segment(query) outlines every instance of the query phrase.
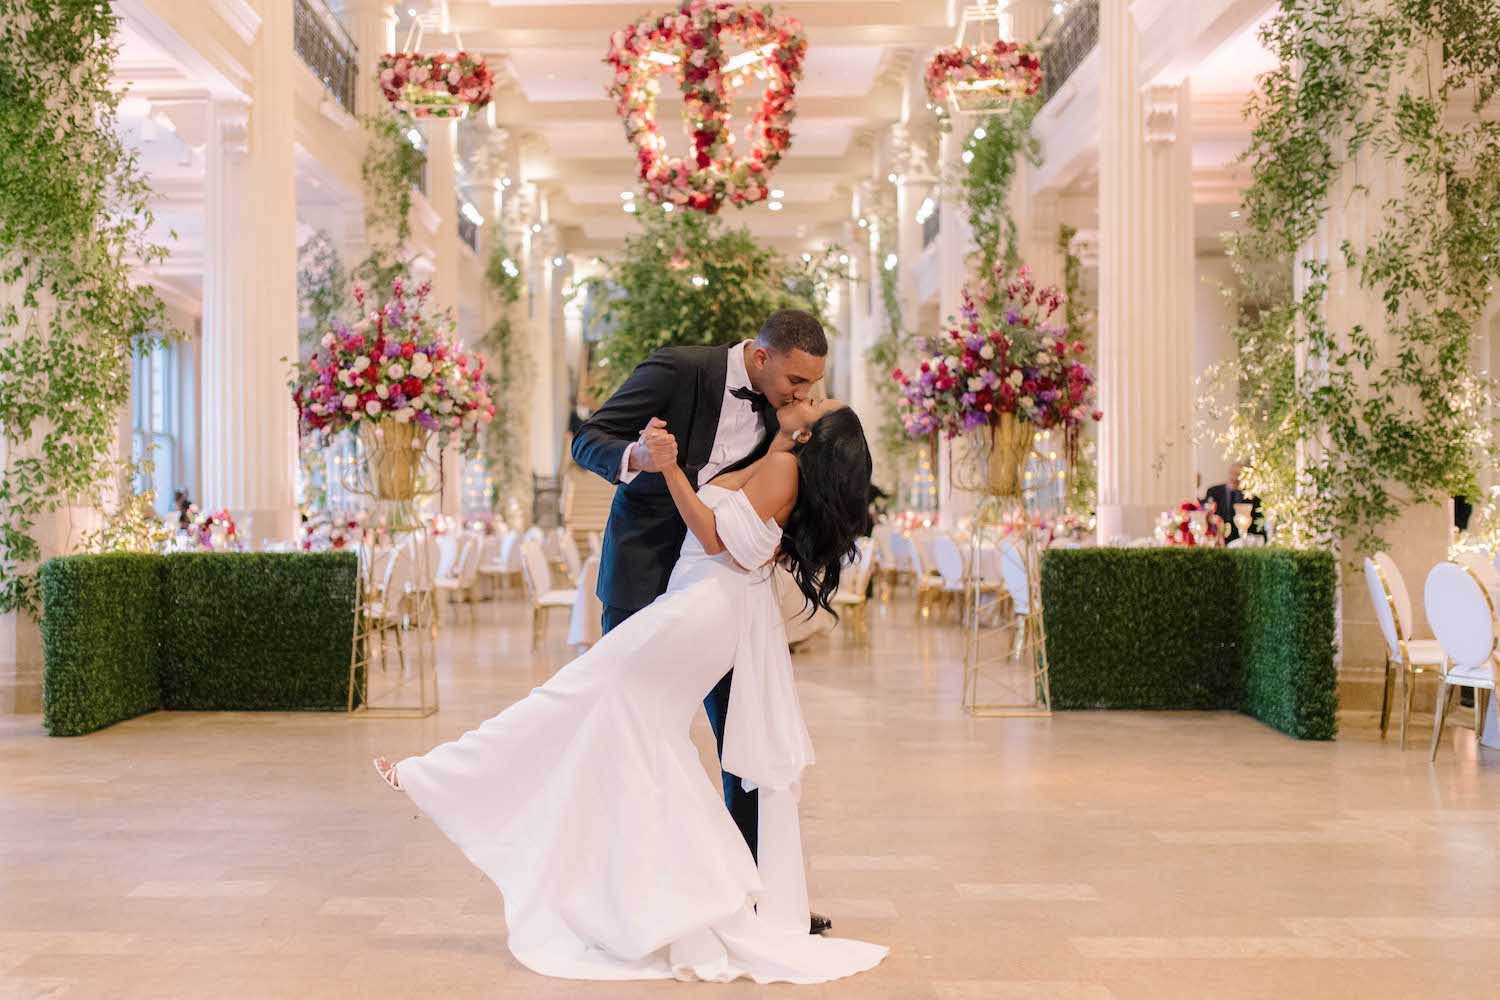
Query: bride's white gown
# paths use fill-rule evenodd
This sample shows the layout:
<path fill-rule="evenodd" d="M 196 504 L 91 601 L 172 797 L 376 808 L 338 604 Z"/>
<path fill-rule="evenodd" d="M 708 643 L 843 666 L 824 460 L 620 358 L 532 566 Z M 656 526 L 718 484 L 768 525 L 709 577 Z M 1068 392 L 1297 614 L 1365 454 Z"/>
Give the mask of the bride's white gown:
<path fill-rule="evenodd" d="M 539 974 L 578 979 L 663 978 L 815 983 L 850 975 L 878 965 L 889 949 L 864 942 L 811 936 L 797 804 L 801 772 L 814 759 L 796 693 L 768 564 L 782 536 L 776 523 L 759 519 L 743 493 L 708 485 L 698 495 L 713 510 L 726 553 L 710 557 L 690 533 L 665 593 L 525 698 L 459 739 L 398 763 L 399 781 L 411 798 L 503 892 L 510 948 L 519 961 Z M 723 767 L 759 790 L 758 868 L 690 739 L 690 724 L 704 697 L 732 666 L 735 673 L 725 730 Z"/>

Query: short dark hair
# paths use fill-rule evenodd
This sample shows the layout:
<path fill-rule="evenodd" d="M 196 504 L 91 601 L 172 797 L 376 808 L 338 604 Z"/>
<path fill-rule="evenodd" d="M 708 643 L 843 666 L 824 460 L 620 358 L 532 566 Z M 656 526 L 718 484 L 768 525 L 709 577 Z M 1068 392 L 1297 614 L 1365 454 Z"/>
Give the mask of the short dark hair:
<path fill-rule="evenodd" d="M 793 350 L 800 350 L 815 357 L 826 357 L 828 352 L 828 341 L 823 328 L 817 319 L 805 311 L 792 309 L 782 309 L 771 314 L 760 328 L 757 339 L 759 344 L 772 352 L 785 355 Z"/>

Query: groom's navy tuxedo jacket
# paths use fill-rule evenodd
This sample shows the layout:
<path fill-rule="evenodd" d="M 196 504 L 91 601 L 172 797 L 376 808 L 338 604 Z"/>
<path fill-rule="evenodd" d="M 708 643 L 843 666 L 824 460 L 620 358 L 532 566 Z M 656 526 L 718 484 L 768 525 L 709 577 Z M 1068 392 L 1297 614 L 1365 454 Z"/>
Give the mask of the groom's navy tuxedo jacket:
<path fill-rule="evenodd" d="M 692 346 L 662 348 L 636 368 L 625 384 L 577 430 L 572 446 L 572 458 L 579 465 L 618 485 L 623 456 L 653 416 L 662 418 L 678 444 L 678 462 L 696 489 L 699 474 L 711 456 L 724 398 L 729 351 L 738 345 L 713 347 Z M 642 473 L 616 491 L 603 540 L 597 594 L 604 605 L 632 611 L 645 607 L 665 591 L 687 531 L 660 473 Z M 767 433 L 750 454 L 724 471 L 741 467 L 763 456 L 777 427 L 774 411 L 766 410 Z"/>

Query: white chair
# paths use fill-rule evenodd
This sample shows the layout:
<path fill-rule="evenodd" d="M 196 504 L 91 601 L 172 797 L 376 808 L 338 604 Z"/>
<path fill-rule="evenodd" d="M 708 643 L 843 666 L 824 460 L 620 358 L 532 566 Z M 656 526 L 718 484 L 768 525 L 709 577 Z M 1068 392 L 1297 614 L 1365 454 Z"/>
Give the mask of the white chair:
<path fill-rule="evenodd" d="M 956 604 L 959 609 L 959 619 L 963 619 L 963 595 L 966 588 L 967 574 L 964 556 L 952 536 L 946 533 L 939 533 L 931 538 L 929 549 L 937 579 L 934 590 L 935 596 L 945 604 Z"/>
<path fill-rule="evenodd" d="M 572 589 L 554 589 L 550 566 L 541 545 L 527 538 L 521 543 L 522 571 L 532 610 L 533 650 L 539 649 L 552 611 L 557 608 L 571 609 L 576 599 L 576 591 Z"/>
<path fill-rule="evenodd" d="M 1495 553 L 1487 551 L 1466 551 L 1456 555 L 1453 561 L 1473 574 L 1493 600 L 1500 591 L 1500 569 L 1497 569 Z"/>
<path fill-rule="evenodd" d="M 454 576 L 463 538 L 460 534 L 451 531 L 436 538 L 438 555 L 433 574 L 435 579 Z"/>
<path fill-rule="evenodd" d="M 478 571 L 483 543 L 483 538 L 467 534 L 461 540 L 459 553 L 451 575 L 438 577 L 435 583 L 438 596 L 447 595 L 450 600 L 461 597 L 471 605 L 471 619 L 474 613 L 473 605 L 477 600 Z"/>
<path fill-rule="evenodd" d="M 589 532 L 588 537 L 589 555 L 602 556 L 602 537 L 599 531 Z"/>
<path fill-rule="evenodd" d="M 580 581 L 583 562 L 576 540 L 570 532 L 562 532 L 558 537 L 556 543 L 561 555 L 561 561 L 567 575 L 568 580 L 576 584 Z"/>
<path fill-rule="evenodd" d="M 893 525 L 885 523 L 874 526 L 871 536 L 874 555 L 877 566 L 877 571 L 881 584 L 882 599 L 889 600 L 901 571 L 892 548 L 892 539 L 896 532 Z"/>
<path fill-rule="evenodd" d="M 490 562 L 482 562 L 479 571 L 480 577 L 496 581 L 501 589 L 507 589 L 521 574 L 521 556 L 522 536 L 518 533 L 510 532 L 501 540 L 496 558 Z"/>
<path fill-rule="evenodd" d="M 1393 671 L 1401 680 L 1402 708 L 1400 745 L 1404 750 L 1416 675 L 1428 667 L 1439 668 L 1443 661 L 1442 649 L 1436 640 L 1418 640 L 1411 638 L 1412 606 L 1403 578 L 1388 554 L 1381 552 L 1363 561 L 1365 576 L 1373 607 L 1387 647 L 1380 726 L 1383 739 L 1388 728 Z"/>
<path fill-rule="evenodd" d="M 1435 761 L 1448 711 L 1457 687 L 1475 688 L 1475 738 L 1481 733 L 1488 699 L 1495 689 L 1495 655 L 1496 637 L 1493 604 L 1476 574 L 1453 563 L 1444 562 L 1436 565 L 1428 576 L 1424 590 L 1424 602 L 1428 619 L 1444 654 L 1440 669 L 1440 681 L 1435 708 L 1430 760 Z"/>
<path fill-rule="evenodd" d="M 873 538 L 861 538 L 856 543 L 856 554 L 841 572 L 839 588 L 829 601 L 840 614 L 841 619 L 848 615 L 852 620 L 851 627 L 859 642 L 867 642 L 869 634 L 868 613 L 868 595 L 873 577 L 879 567 L 879 559 L 876 543 Z"/>
<path fill-rule="evenodd" d="M 366 603 L 366 612 L 370 625 L 380 638 L 380 663 L 382 672 L 386 669 L 386 632 L 395 631 L 399 662 L 403 675 L 405 670 L 404 651 L 401 633 L 410 624 L 416 595 L 415 562 L 410 544 L 394 547 L 384 565 L 382 576 L 377 578 L 381 596 Z"/>
<path fill-rule="evenodd" d="M 584 562 L 579 575 L 575 599 L 571 612 L 569 632 L 567 641 L 569 646 L 581 651 L 598 642 L 602 634 L 602 620 L 603 606 L 596 593 L 600 557 L 594 553 Z"/>

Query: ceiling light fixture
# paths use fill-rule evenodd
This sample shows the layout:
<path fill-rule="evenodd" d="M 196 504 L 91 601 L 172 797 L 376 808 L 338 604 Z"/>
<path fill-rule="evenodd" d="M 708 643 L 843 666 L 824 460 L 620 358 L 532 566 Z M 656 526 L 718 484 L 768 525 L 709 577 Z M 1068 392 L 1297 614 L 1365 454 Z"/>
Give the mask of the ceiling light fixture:
<path fill-rule="evenodd" d="M 552 263 L 555 268 L 560 268 L 564 266 L 565 262 L 564 258 L 560 256 L 556 256 L 552 259 Z"/>
<path fill-rule="evenodd" d="M 839 263 L 843 265 L 847 265 L 850 261 L 850 256 L 846 253 L 841 253 L 838 258 Z"/>
<path fill-rule="evenodd" d="M 893 184 L 898 183 L 898 177 L 896 173 L 890 172 L 887 176 L 887 181 Z"/>
<path fill-rule="evenodd" d="M 972 163 L 974 156 L 974 152 L 971 150 L 964 150 L 961 157 L 962 161 L 965 165 Z"/>
<path fill-rule="evenodd" d="M 484 223 L 484 218 L 473 204 L 466 201 L 462 205 L 460 210 L 462 215 L 473 224 L 481 227 Z"/>
<path fill-rule="evenodd" d="M 675 208 L 674 204 L 670 202 L 663 203 L 663 211 L 667 213 L 671 213 Z"/>
<path fill-rule="evenodd" d="M 510 177 L 508 175 L 501 177 L 501 186 L 507 188 L 511 186 L 512 182 Z"/>
<path fill-rule="evenodd" d="M 633 191 L 622 191 L 620 194 L 620 198 L 625 201 L 632 201 L 635 196 Z"/>
<path fill-rule="evenodd" d="M 637 204 L 633 201 L 628 201 L 623 204 L 623 210 L 627 213 L 634 214 L 637 210 Z"/>
<path fill-rule="evenodd" d="M 862 217 L 858 219 L 858 226 L 861 228 L 866 228 L 870 225 L 868 219 Z"/>
<path fill-rule="evenodd" d="M 649 60 L 665 66 L 673 66 L 680 62 L 680 57 L 674 54 L 664 52 L 656 50 L 646 54 L 646 58 Z"/>
<path fill-rule="evenodd" d="M 778 201 L 770 201 L 767 203 L 769 210 L 776 212 L 780 212 L 783 206 L 782 202 Z"/>
<path fill-rule="evenodd" d="M 768 43 L 756 49 L 746 51 L 730 59 L 721 70 L 721 74 L 733 73 L 738 70 L 768 57 L 775 50 L 775 43 Z"/>
<path fill-rule="evenodd" d="M 785 197 L 784 189 L 777 188 L 770 191 L 770 198 L 779 200 Z"/>
<path fill-rule="evenodd" d="M 533 223 L 530 230 L 534 233 L 540 233 L 542 229 L 542 225 L 539 223 Z"/>
<path fill-rule="evenodd" d="M 980 126 L 973 131 L 973 138 L 977 140 L 982 140 L 986 137 L 987 133 L 984 127 Z"/>
<path fill-rule="evenodd" d="M 884 269 L 887 271 L 894 271 L 898 263 L 898 256 L 893 252 L 888 253 L 884 261 Z"/>

